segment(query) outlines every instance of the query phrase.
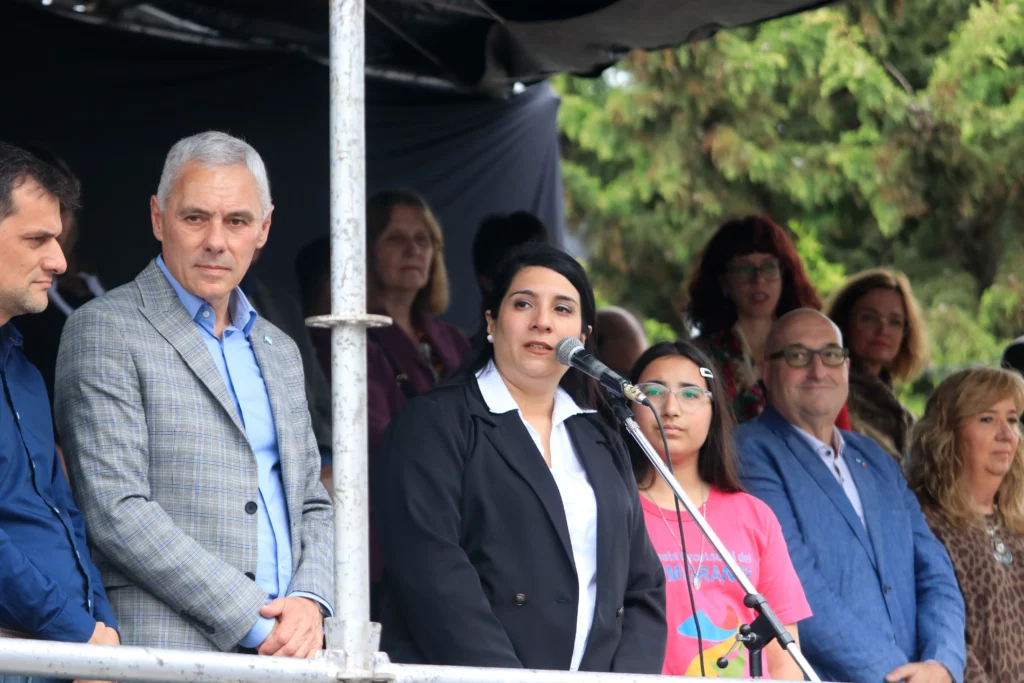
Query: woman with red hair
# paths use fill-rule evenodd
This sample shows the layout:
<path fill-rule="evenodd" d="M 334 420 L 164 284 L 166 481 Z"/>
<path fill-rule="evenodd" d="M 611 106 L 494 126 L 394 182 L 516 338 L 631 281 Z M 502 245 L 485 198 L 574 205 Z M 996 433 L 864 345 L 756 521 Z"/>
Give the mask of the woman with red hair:
<path fill-rule="evenodd" d="M 776 318 L 798 308 L 821 309 L 821 302 L 790 239 L 784 230 L 766 217 L 751 216 L 728 221 L 719 228 L 708 243 L 693 274 L 689 287 L 689 320 L 699 331 L 697 343 L 706 350 L 718 366 L 729 401 L 738 422 L 742 423 L 760 415 L 766 405 L 765 390 L 761 380 L 765 346 L 769 332 Z M 849 429 L 849 418 L 845 407 L 836 423 L 840 428 Z"/>

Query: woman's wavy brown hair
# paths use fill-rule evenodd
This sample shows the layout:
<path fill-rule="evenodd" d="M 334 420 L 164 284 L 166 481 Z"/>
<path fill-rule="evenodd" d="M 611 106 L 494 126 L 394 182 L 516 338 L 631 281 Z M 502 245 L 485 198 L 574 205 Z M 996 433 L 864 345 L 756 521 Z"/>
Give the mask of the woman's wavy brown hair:
<path fill-rule="evenodd" d="M 979 515 L 973 510 L 968 493 L 963 485 L 966 468 L 965 455 L 960 437 L 960 429 L 965 420 L 986 410 L 1001 400 L 1012 398 L 1019 413 L 1024 412 L 1024 380 L 1016 372 L 988 367 L 978 367 L 954 373 L 937 387 L 928 400 L 923 418 L 915 425 L 908 457 L 904 464 L 908 485 L 917 495 L 922 504 L 935 507 L 956 527 L 966 529 L 979 522 Z M 1010 469 L 1002 481 L 998 493 L 998 504 L 1005 526 L 1013 533 L 1024 534 L 1024 438 L 1018 442 Z"/>
<path fill-rule="evenodd" d="M 878 289 L 893 291 L 900 295 L 905 309 L 907 326 L 900 348 L 888 369 L 893 379 L 900 382 L 910 381 L 927 365 L 929 358 L 929 342 L 923 315 L 919 305 L 913 295 L 909 281 L 903 273 L 888 269 L 880 268 L 864 271 L 853 276 L 832 296 L 826 306 L 826 314 L 839 326 L 847 347 L 851 346 L 851 316 L 854 307 L 861 298 L 869 292 Z"/>
<path fill-rule="evenodd" d="M 730 328 L 737 321 L 737 312 L 734 303 L 723 293 L 722 280 L 733 257 L 756 253 L 770 254 L 779 259 L 782 272 L 782 289 L 775 313 L 777 317 L 799 308 L 821 309 L 821 302 L 786 231 L 765 216 L 749 216 L 728 221 L 719 227 L 706 246 L 694 271 L 689 284 L 688 318 L 699 329 L 702 337 L 708 338 L 721 331 Z"/>

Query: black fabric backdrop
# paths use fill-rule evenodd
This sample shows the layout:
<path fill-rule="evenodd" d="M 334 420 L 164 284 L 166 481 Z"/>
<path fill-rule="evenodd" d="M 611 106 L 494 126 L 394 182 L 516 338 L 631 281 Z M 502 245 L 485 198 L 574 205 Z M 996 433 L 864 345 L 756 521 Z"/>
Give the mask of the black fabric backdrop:
<path fill-rule="evenodd" d="M 79 24 L 13 3 L 0 3 L 0 57 L 5 65 L 0 106 L 0 140 L 44 145 L 65 158 L 84 182 L 80 253 L 108 287 L 130 281 L 159 250 L 148 217 L 148 199 L 155 191 L 166 152 L 177 139 L 206 129 L 220 129 L 245 138 L 261 153 L 268 168 L 275 208 L 270 240 L 255 272 L 274 286 L 296 291 L 293 260 L 301 246 L 328 231 L 328 68 L 297 56 L 212 49 Z M 541 217 L 560 243 L 565 235 L 556 120 L 559 100 L 546 84 L 535 86 L 506 102 L 392 86 L 369 79 L 367 83 L 367 182 L 369 192 L 400 186 L 416 188 L 430 201 L 444 228 L 452 297 L 446 319 L 470 331 L 477 325 L 478 293 L 472 273 L 469 247 L 480 219 L 491 213 L 527 209 Z"/>

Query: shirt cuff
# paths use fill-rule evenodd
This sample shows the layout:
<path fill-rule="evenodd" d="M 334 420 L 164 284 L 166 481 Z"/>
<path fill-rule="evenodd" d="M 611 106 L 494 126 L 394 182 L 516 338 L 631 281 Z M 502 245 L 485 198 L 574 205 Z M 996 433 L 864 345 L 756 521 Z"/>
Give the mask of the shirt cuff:
<path fill-rule="evenodd" d="M 324 617 L 333 617 L 334 615 L 333 609 L 330 604 L 321 598 L 311 593 L 300 591 L 289 593 L 289 597 L 303 597 L 317 602 L 321 608 L 321 612 Z"/>
<path fill-rule="evenodd" d="M 257 649 L 268 637 L 276 622 L 275 619 L 260 616 L 257 622 L 243 639 L 239 643 L 240 647 L 252 649 Z"/>

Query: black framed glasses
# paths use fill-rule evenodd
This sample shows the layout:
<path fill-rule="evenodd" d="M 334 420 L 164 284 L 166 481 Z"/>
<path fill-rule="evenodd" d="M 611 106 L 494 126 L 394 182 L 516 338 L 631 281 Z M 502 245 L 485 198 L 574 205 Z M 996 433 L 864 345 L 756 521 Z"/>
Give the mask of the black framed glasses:
<path fill-rule="evenodd" d="M 795 368 L 801 368 L 808 367 L 813 361 L 815 355 L 820 357 L 823 365 L 827 367 L 839 367 L 845 362 L 849 355 L 849 349 L 836 345 L 829 345 L 819 349 L 811 349 L 801 345 L 791 345 L 770 354 L 768 358 L 774 360 L 783 358 L 788 366 Z"/>
<path fill-rule="evenodd" d="M 679 405 L 683 412 L 692 413 L 701 409 L 704 404 L 709 403 L 713 395 L 712 392 L 693 385 L 679 387 L 673 390 L 659 383 L 653 382 L 647 382 L 636 385 L 648 398 L 654 407 L 659 410 L 663 408 L 667 402 L 670 394 L 675 393 Z"/>
<path fill-rule="evenodd" d="M 782 276 L 782 269 L 781 264 L 777 261 L 770 261 L 758 266 L 747 264 L 738 264 L 727 267 L 727 273 L 745 282 L 755 282 L 759 274 L 767 281 L 777 281 Z"/>

